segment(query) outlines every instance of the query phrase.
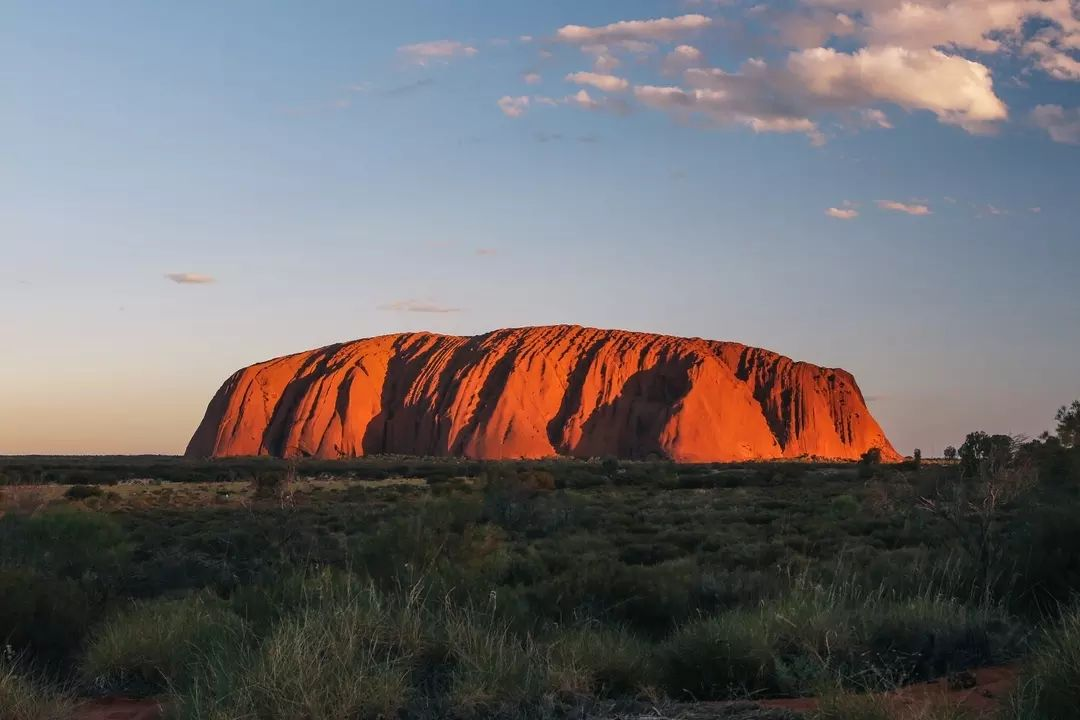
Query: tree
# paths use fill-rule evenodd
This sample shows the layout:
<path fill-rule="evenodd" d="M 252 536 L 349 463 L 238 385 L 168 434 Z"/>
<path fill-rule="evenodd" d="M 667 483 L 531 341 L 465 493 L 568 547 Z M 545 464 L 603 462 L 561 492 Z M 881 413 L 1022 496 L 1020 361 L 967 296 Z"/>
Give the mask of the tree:
<path fill-rule="evenodd" d="M 913 454 L 913 465 L 916 471 L 921 468 L 922 454 L 921 449 L 915 448 Z"/>
<path fill-rule="evenodd" d="M 1057 423 L 1057 437 L 1063 447 L 1073 447 L 1080 446 L 1080 400 L 1074 400 L 1070 406 L 1062 406 L 1056 414 L 1055 419 Z"/>
<path fill-rule="evenodd" d="M 1012 456 L 1015 444 L 1013 438 L 1007 435 L 989 435 L 981 430 L 968 434 L 958 452 L 962 475 L 966 478 L 973 478 L 979 476 L 982 464 L 988 464 L 991 471 L 1008 463 Z"/>
<path fill-rule="evenodd" d="M 1027 495 L 1037 485 L 1037 471 L 1029 456 L 1022 454 L 1010 454 L 1008 460 L 998 463 L 992 445 L 988 455 L 982 458 L 978 465 L 977 475 L 973 477 L 964 476 L 967 482 L 956 483 L 940 488 L 934 496 L 919 498 L 919 507 L 943 519 L 955 533 L 963 549 L 975 563 L 977 579 L 984 603 L 989 604 L 993 586 L 1005 554 L 1004 530 L 1006 510 Z M 1017 443 L 1012 438 L 1008 438 L 1010 448 Z M 973 433 L 967 438 L 978 435 L 988 438 L 984 433 Z"/>
<path fill-rule="evenodd" d="M 957 450 L 955 447 L 950 445 L 944 449 L 944 458 L 948 460 L 954 460 L 957 456 Z"/>

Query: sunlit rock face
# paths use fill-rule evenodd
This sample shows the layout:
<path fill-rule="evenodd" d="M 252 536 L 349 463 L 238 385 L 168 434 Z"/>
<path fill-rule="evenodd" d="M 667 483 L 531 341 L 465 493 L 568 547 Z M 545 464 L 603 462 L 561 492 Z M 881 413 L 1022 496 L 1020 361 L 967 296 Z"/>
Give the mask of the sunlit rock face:
<path fill-rule="evenodd" d="M 337 344 L 252 365 L 233 374 L 216 393 L 186 450 L 190 456 L 237 456 L 248 455 L 352 457 L 386 453 L 495 459 L 613 456 L 630 459 L 660 457 L 682 462 L 734 461 L 808 456 L 855 460 L 871 447 L 880 447 L 886 460 L 898 456 L 871 414 L 851 373 L 820 367 L 737 343 L 570 326 L 552 326 L 501 330 L 471 338 L 408 332 Z"/>

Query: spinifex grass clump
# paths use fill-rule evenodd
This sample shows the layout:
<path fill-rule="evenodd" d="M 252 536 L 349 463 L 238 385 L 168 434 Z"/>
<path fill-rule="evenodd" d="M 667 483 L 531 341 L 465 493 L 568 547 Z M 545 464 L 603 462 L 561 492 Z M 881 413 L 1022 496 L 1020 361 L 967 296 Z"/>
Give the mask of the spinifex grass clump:
<path fill-rule="evenodd" d="M 14 663 L 4 657 L 4 649 L 0 646 L 0 720 L 68 720 L 71 716 L 74 705 L 69 696 L 63 693 L 52 690 L 36 680 L 18 673 Z"/>
<path fill-rule="evenodd" d="M 1027 660 L 1016 689 L 1003 708 L 1001 720 L 1072 720 L 1077 717 L 1080 707 L 1080 609 L 1074 608 L 1066 613 L 1058 624 L 1045 630 L 1036 647 Z"/>
<path fill-rule="evenodd" d="M 152 601 L 137 603 L 107 619 L 89 641 L 81 666 L 83 679 L 103 690 L 140 694 L 157 692 L 170 685 L 186 683 L 195 671 L 201 655 L 207 649 L 229 643 L 234 647 L 242 647 L 246 637 L 243 621 L 220 601 L 206 595 L 199 595 L 183 599 Z"/>
<path fill-rule="evenodd" d="M 883 689 L 973 666 L 1010 659 L 1020 651 L 1021 639 L 1002 610 L 968 605 L 928 592 L 914 598 L 895 598 L 883 593 L 862 592 L 855 583 L 837 583 L 823 588 L 803 581 L 784 597 L 763 603 L 756 610 L 733 610 L 691 621 L 672 634 L 659 648 L 665 690 L 672 695 L 700 699 L 721 699 L 749 694 L 788 695 L 811 694 L 838 677 L 849 686 L 870 689 Z"/>

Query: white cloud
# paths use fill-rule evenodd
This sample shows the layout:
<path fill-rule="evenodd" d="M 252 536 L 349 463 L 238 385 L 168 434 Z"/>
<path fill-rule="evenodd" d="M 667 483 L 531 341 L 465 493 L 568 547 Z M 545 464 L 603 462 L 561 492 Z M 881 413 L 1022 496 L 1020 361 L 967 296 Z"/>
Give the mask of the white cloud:
<path fill-rule="evenodd" d="M 923 216 L 928 215 L 932 212 L 928 206 L 924 204 L 912 203 L 905 203 L 896 201 L 884 200 L 879 200 L 877 204 L 880 208 L 888 210 L 900 212 L 916 216 Z"/>
<path fill-rule="evenodd" d="M 984 65 L 934 50 L 913 51 L 891 48 L 866 48 L 849 54 L 823 48 L 791 52 L 783 65 L 771 66 L 762 60 L 750 59 L 735 73 L 713 68 L 690 68 L 683 73 L 685 86 L 635 86 L 634 95 L 643 105 L 681 115 L 702 115 L 718 125 L 741 124 L 760 132 L 805 133 L 817 145 L 825 140 L 814 118 L 828 112 L 860 112 L 863 121 L 883 128 L 892 126 L 877 105 L 888 102 L 910 110 L 932 111 L 941 122 L 958 125 L 971 132 L 986 132 L 1009 114 L 1005 105 L 994 93 L 990 72 Z"/>
<path fill-rule="evenodd" d="M 538 73 L 534 72 L 530 72 L 523 75 L 523 79 L 526 84 L 532 85 L 539 84 L 542 80 L 542 76 Z"/>
<path fill-rule="evenodd" d="M 852 208 L 842 208 L 830 207 L 825 212 L 826 215 L 833 218 L 843 220 L 850 220 L 855 218 L 859 215 L 858 211 Z"/>
<path fill-rule="evenodd" d="M 986 132 L 995 122 L 1007 119 L 1009 109 L 994 93 L 990 71 L 984 65 L 936 50 L 911 50 L 900 47 L 868 47 L 851 54 L 841 53 L 831 49 L 819 48 L 792 53 L 786 68 L 816 101 L 826 105 L 857 106 L 879 101 L 890 102 L 910 110 L 926 110 L 934 113 L 941 122 L 960 126 L 971 132 Z"/>
<path fill-rule="evenodd" d="M 647 20 L 622 21 L 603 26 L 593 27 L 574 25 L 567 25 L 559 29 L 556 34 L 556 40 L 580 45 L 589 44 L 635 41 L 656 42 L 671 42 L 686 34 L 696 32 L 709 26 L 712 22 L 711 18 L 698 14 L 689 14 L 673 18 L 662 18 Z"/>
<path fill-rule="evenodd" d="M 388 303 L 377 306 L 377 310 L 397 312 L 424 313 L 450 313 L 461 312 L 460 308 L 444 306 L 428 301 L 410 300 L 401 300 Z"/>
<path fill-rule="evenodd" d="M 665 73 L 670 74 L 676 74 L 688 68 L 701 66 L 704 62 L 704 55 L 699 49 L 693 46 L 684 44 L 676 47 L 665 57 L 662 68 Z"/>
<path fill-rule="evenodd" d="M 1059 105 L 1047 104 L 1036 106 L 1031 113 L 1031 118 L 1035 125 L 1045 130 L 1054 142 L 1080 145 L 1080 108 L 1066 109 Z"/>
<path fill-rule="evenodd" d="M 178 284 L 207 284 L 215 282 L 214 278 L 208 275 L 188 272 L 180 272 L 178 273 L 167 273 L 164 277 Z"/>
<path fill-rule="evenodd" d="M 1019 53 L 1033 59 L 1036 66 L 1055 78 L 1067 80 L 1080 80 L 1080 62 L 1073 56 L 1080 47 L 1080 12 L 1074 10 L 1077 0 L 802 0 L 805 6 L 849 11 L 857 15 L 854 32 L 870 46 L 894 45 L 910 49 L 953 48 L 989 53 Z M 828 35 L 842 34 L 828 31 Z M 1039 28 L 1032 33 L 1030 27 Z"/>
<path fill-rule="evenodd" d="M 512 96 L 504 96 L 497 101 L 500 110 L 508 117 L 515 118 L 522 116 L 526 112 L 531 99 L 527 96 L 510 97 Z"/>
<path fill-rule="evenodd" d="M 629 83 L 626 79 L 611 75 L 601 74 L 589 72 L 577 72 L 566 75 L 565 80 L 580 85 L 589 85 L 606 92 L 615 92 L 624 91 L 629 87 Z"/>
<path fill-rule="evenodd" d="M 479 53 L 476 48 L 458 41 L 448 40 L 439 40 L 402 46 L 398 48 L 399 55 L 412 64 L 421 65 L 427 65 L 434 61 L 446 62 L 455 57 L 470 57 Z"/>

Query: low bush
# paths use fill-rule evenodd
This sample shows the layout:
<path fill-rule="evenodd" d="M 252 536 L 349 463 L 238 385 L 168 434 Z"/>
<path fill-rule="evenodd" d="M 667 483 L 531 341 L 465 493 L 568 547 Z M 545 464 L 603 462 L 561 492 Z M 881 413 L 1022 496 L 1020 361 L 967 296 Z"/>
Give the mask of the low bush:
<path fill-rule="evenodd" d="M 82 500 L 90 498 L 101 497 L 106 494 L 99 486 L 93 485 L 73 485 L 64 493 L 64 497 L 71 500 Z"/>
<path fill-rule="evenodd" d="M 80 649 L 87 629 L 100 619 L 101 607 L 93 601 L 75 581 L 46 575 L 32 569 L 19 567 L 0 567 L 0 652 L 7 646 L 17 652 L 31 655 L 38 663 L 54 668 L 64 664 Z"/>

